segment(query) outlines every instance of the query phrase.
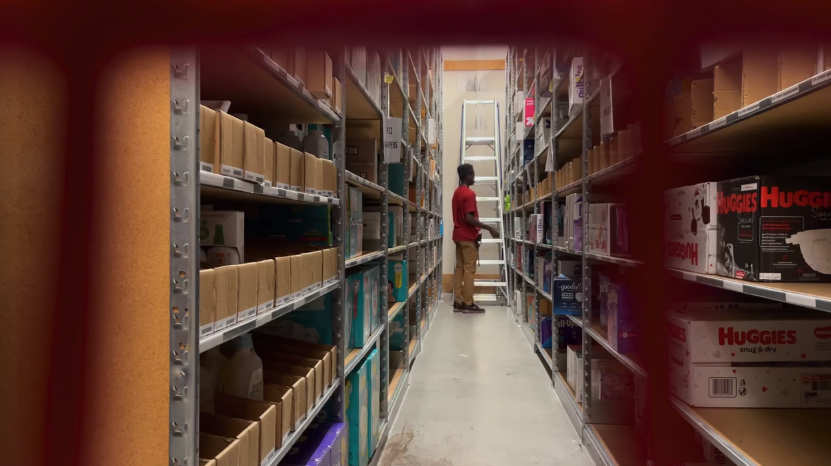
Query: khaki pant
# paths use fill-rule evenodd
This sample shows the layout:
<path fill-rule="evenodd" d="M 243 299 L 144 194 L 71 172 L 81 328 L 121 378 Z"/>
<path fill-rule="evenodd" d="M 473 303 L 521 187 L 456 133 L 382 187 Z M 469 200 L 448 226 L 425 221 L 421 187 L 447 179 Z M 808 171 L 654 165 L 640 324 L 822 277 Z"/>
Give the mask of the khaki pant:
<path fill-rule="evenodd" d="M 473 304 L 474 280 L 476 269 L 476 265 L 478 258 L 478 250 L 473 241 L 456 241 L 456 266 L 454 276 L 454 300 L 469 305 Z"/>

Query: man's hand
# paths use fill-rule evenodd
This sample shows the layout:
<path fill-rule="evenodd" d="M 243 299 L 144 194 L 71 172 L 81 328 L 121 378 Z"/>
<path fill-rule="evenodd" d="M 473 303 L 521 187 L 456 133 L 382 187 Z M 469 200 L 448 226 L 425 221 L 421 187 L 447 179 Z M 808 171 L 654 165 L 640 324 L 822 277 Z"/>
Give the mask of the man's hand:
<path fill-rule="evenodd" d="M 492 236 L 492 237 L 497 239 L 500 238 L 500 233 L 498 229 L 492 226 L 488 228 L 488 229 Z"/>

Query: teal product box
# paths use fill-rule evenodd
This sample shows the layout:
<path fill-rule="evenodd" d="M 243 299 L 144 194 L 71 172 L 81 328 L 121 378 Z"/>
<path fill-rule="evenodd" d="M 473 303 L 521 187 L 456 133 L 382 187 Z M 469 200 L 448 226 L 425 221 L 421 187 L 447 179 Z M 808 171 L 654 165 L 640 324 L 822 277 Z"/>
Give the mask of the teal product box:
<path fill-rule="evenodd" d="M 256 230 L 258 234 L 283 236 L 286 240 L 293 242 L 301 242 L 318 246 L 324 246 L 328 247 L 332 245 L 331 212 L 331 207 L 325 206 L 278 205 L 280 206 L 263 206 L 260 217 L 257 221 Z"/>
<path fill-rule="evenodd" d="M 329 345 L 333 345 L 333 320 L 332 316 L 333 302 L 332 294 L 329 293 L 305 305 L 269 324 L 261 328 L 260 332 L 291 338 Z"/>
<path fill-rule="evenodd" d="M 363 222 L 363 208 L 362 193 L 359 188 L 350 186 L 348 189 L 347 198 L 347 219 L 350 223 L 354 222 L 361 223 Z"/>
<path fill-rule="evenodd" d="M 369 355 L 366 364 L 369 366 L 368 375 L 368 450 L 370 458 L 374 454 L 380 439 L 380 386 L 381 382 L 380 377 L 380 354 L 378 349 L 374 349 Z"/>
<path fill-rule="evenodd" d="M 407 300 L 409 288 L 408 283 L 408 269 L 406 260 L 389 260 L 387 272 L 388 274 L 388 281 L 387 285 L 390 291 L 391 299 L 395 302 L 404 302 Z"/>
<path fill-rule="evenodd" d="M 357 267 L 364 273 L 363 289 L 364 299 L 363 303 L 370 315 L 370 333 L 379 327 L 381 319 L 380 314 L 381 309 L 380 302 L 380 267 L 376 264 L 366 264 Z"/>
<path fill-rule="evenodd" d="M 394 193 L 404 197 L 404 167 L 403 163 L 390 163 L 388 166 L 388 175 L 389 189 Z"/>
<path fill-rule="evenodd" d="M 402 309 L 389 323 L 389 330 L 390 334 L 389 339 L 389 346 L 391 351 L 402 351 L 405 345 L 404 324 L 404 313 Z"/>
<path fill-rule="evenodd" d="M 346 257 L 347 259 L 359 256 L 363 253 L 363 224 L 359 222 L 351 222 L 347 231 L 347 236 L 345 244 L 346 246 Z"/>
<path fill-rule="evenodd" d="M 358 270 L 347 278 L 348 292 L 349 296 L 346 301 L 351 300 L 351 311 L 352 343 L 354 348 L 362 348 L 372 332 L 372 326 L 371 297 L 368 296 L 368 290 L 371 291 L 371 279 L 367 270 Z"/>
<path fill-rule="evenodd" d="M 406 244 L 406 239 L 408 235 L 408 232 L 404 232 L 403 226 L 404 216 L 404 209 L 400 206 L 389 206 L 389 213 L 391 214 L 390 223 L 390 232 L 394 242 L 391 246 Z"/>
<path fill-rule="evenodd" d="M 345 334 L 345 354 L 348 354 L 355 347 L 354 343 L 355 335 L 355 322 L 358 317 L 358 309 L 359 299 L 363 277 L 361 273 L 354 273 L 345 277 L 345 298 L 347 318 L 344 320 Z"/>
<path fill-rule="evenodd" d="M 349 466 L 367 466 L 369 460 L 368 437 L 369 410 L 368 376 L 369 366 L 365 360 L 352 373 L 347 376 L 345 391 L 346 391 L 346 413 L 348 429 L 349 461 Z"/>

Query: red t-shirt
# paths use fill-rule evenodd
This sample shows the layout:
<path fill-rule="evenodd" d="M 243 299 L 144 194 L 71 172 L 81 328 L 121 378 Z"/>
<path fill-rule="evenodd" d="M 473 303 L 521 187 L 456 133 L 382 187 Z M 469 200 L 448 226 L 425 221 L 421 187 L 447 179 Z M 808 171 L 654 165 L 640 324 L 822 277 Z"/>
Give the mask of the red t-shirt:
<path fill-rule="evenodd" d="M 467 186 L 463 185 L 457 188 L 454 193 L 452 199 L 452 209 L 454 228 L 452 237 L 453 241 L 475 241 L 479 234 L 480 229 L 469 224 L 466 219 L 468 213 L 473 213 L 475 218 L 479 218 L 478 210 L 476 200 L 476 193 Z"/>

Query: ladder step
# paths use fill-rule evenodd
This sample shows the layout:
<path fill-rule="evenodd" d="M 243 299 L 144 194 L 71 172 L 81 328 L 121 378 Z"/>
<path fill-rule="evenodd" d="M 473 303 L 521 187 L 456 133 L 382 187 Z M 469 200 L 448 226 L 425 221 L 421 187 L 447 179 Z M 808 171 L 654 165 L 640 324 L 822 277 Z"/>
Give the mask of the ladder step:
<path fill-rule="evenodd" d="M 494 281 L 488 280 L 474 280 L 474 287 L 507 287 L 507 282 Z"/>
<path fill-rule="evenodd" d="M 502 218 L 479 218 L 479 221 L 486 224 L 498 224 L 502 222 Z"/>
<path fill-rule="evenodd" d="M 463 101 L 465 105 L 478 104 L 494 104 L 497 102 L 494 100 L 478 100 L 474 99 L 468 100 L 467 99 Z"/>
<path fill-rule="evenodd" d="M 493 259 L 487 260 L 489 259 L 482 259 L 484 260 L 479 260 L 478 263 L 480 265 L 504 265 L 506 261 L 499 259 Z"/>
<path fill-rule="evenodd" d="M 489 302 L 497 302 L 499 297 L 495 294 L 474 294 L 473 297 L 474 302 L 478 303 Z"/>
<path fill-rule="evenodd" d="M 483 238 L 481 242 L 483 244 L 491 244 L 502 243 L 503 240 L 499 238 Z"/>
<path fill-rule="evenodd" d="M 477 197 L 477 202 L 496 202 L 501 201 L 501 197 Z"/>
<path fill-rule="evenodd" d="M 495 138 L 491 136 L 485 136 L 483 137 L 467 137 L 465 141 L 468 146 L 483 145 L 487 145 L 487 146 L 495 144 Z"/>
<path fill-rule="evenodd" d="M 463 162 L 472 161 L 496 161 L 498 157 L 494 156 L 463 156 Z"/>
<path fill-rule="evenodd" d="M 476 176 L 475 180 L 476 180 L 477 183 L 484 182 L 495 182 L 499 180 L 500 179 L 496 176 Z"/>

